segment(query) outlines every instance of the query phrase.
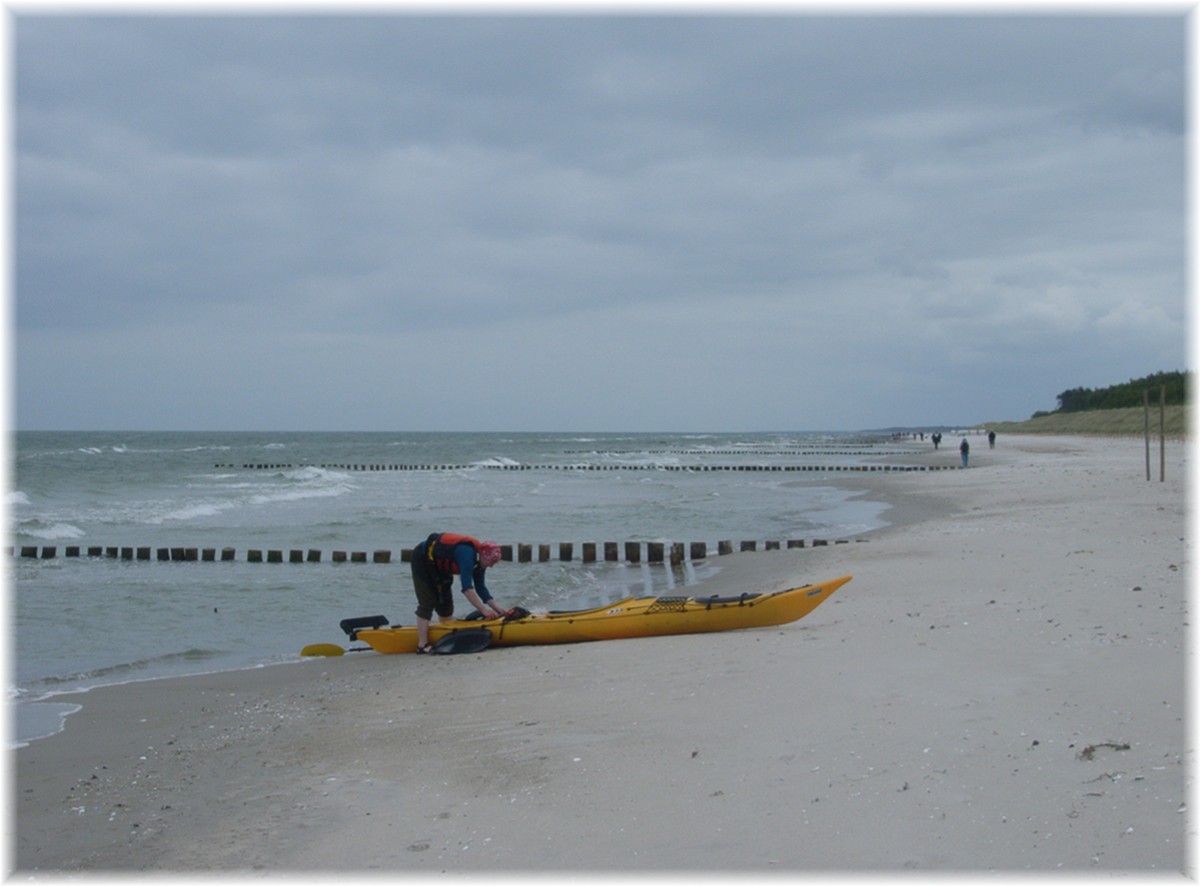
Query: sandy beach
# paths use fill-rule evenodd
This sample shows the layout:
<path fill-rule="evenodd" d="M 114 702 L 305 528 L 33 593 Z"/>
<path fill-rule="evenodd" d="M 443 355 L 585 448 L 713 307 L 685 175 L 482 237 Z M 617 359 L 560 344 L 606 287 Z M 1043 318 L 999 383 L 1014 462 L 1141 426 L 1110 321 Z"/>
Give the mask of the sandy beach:
<path fill-rule="evenodd" d="M 1165 482 L 1159 482 L 1157 442 L 1148 483 L 1141 440 L 1002 436 L 994 450 L 974 437 L 971 469 L 841 477 L 891 503 L 892 526 L 845 545 L 728 555 L 703 593 L 774 590 L 847 573 L 855 579 L 804 620 L 777 629 L 507 650 L 433 658 L 358 653 L 254 670 L 106 688 L 63 699 L 83 705 L 62 733 L 11 753 L 11 869 L 26 872 L 238 871 L 319 876 L 459 872 L 1055 872 L 1190 875 L 1189 746 L 1186 724 L 1187 572 L 1187 446 L 1168 442 Z M 906 462 L 958 463 L 957 438 Z M 490 582 L 503 599 L 503 565 Z M 338 639 L 315 624 L 313 641 Z"/>

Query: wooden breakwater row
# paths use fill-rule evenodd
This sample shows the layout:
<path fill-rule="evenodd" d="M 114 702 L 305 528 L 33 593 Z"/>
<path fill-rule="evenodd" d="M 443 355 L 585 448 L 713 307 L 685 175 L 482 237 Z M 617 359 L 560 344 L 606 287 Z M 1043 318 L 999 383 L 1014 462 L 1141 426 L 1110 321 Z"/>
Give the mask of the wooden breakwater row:
<path fill-rule="evenodd" d="M 828 448 L 816 449 L 808 447 L 798 448 L 730 449 L 629 449 L 623 450 L 601 449 L 581 449 L 563 450 L 564 454 L 585 455 L 610 455 L 633 456 L 655 454 L 705 456 L 726 455 L 743 456 L 785 455 L 790 456 L 834 455 L 838 456 L 857 455 L 861 456 L 908 455 L 920 454 L 924 450 L 912 449 L 892 449 L 885 451 L 868 446 L 867 448 Z"/>
<path fill-rule="evenodd" d="M 625 542 L 583 543 L 580 548 L 582 562 L 662 563 L 680 564 L 687 558 L 694 561 L 706 559 L 710 552 L 708 542 L 677 543 L 629 541 Z M 96 546 L 65 546 L 62 554 L 68 558 L 117 559 L 129 561 L 189 562 L 229 562 L 238 560 L 235 548 Z M 575 543 L 560 542 L 556 545 L 546 544 L 501 545 L 502 561 L 524 563 L 557 561 L 570 562 L 575 559 Z M 318 549 L 248 549 L 245 553 L 245 563 L 321 563 L 324 553 Z M 331 551 L 330 563 L 392 563 L 392 550 L 369 551 Z M 784 541 L 742 540 L 736 549 L 745 552 L 806 548 L 804 539 L 791 539 Z M 58 556 L 59 546 L 34 546 L 9 547 L 10 555 L 28 559 L 54 559 Z M 716 543 L 717 556 L 730 555 L 735 550 L 733 541 L 723 540 Z M 811 547 L 848 543 L 849 539 L 812 539 Z M 400 562 L 411 562 L 412 549 L 405 548 L 400 551 Z"/>
<path fill-rule="evenodd" d="M 846 472 L 921 472 L 962 469 L 957 464 L 929 465 L 766 465 L 643 465 L 549 464 L 534 465 L 520 464 L 401 464 L 333 463 L 308 464 L 300 463 L 249 463 L 237 464 L 219 463 L 213 466 L 218 469 L 286 470 L 313 468 L 352 471 L 457 471 L 475 469 L 514 471 L 655 471 L 700 472 L 812 472 L 823 473 Z"/>

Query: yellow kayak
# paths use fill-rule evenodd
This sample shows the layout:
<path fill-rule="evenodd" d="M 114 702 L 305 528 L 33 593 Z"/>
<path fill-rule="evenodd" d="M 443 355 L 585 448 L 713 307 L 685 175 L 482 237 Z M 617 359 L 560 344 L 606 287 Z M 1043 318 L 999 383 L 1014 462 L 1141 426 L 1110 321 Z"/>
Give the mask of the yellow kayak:
<path fill-rule="evenodd" d="M 515 619 L 451 620 L 431 623 L 428 636 L 432 643 L 453 632 L 486 628 L 492 633 L 491 646 L 541 645 L 732 630 L 782 625 L 805 617 L 852 577 L 844 576 L 824 582 L 775 592 L 724 597 L 663 596 L 625 599 L 589 610 L 531 613 Z M 384 654 L 415 653 L 417 646 L 416 625 L 399 626 L 359 628 L 350 632 L 352 639 L 362 640 L 375 650 Z"/>

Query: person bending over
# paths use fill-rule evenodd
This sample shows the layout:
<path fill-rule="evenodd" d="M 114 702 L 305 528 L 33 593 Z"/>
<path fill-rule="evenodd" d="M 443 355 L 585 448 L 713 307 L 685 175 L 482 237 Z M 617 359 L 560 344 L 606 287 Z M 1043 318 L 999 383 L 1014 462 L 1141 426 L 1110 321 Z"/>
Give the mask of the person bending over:
<path fill-rule="evenodd" d="M 488 591 L 485 581 L 485 570 L 500 561 L 501 552 L 498 544 L 455 533 L 433 533 L 414 548 L 411 560 L 413 581 L 417 602 L 418 654 L 427 654 L 432 650 L 427 635 L 434 610 L 442 620 L 452 617 L 454 610 L 452 587 L 454 575 L 460 576 L 462 592 L 470 604 L 486 618 L 503 617 L 506 613 Z"/>

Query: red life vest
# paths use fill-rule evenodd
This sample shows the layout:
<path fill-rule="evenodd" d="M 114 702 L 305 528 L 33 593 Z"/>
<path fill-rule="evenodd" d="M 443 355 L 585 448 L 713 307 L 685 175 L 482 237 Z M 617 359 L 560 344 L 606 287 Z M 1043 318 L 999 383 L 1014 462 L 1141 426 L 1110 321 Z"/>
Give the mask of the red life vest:
<path fill-rule="evenodd" d="M 480 541 L 470 536 L 446 532 L 438 534 L 427 546 L 426 555 L 438 572 L 445 574 L 459 574 L 460 570 L 454 555 L 454 548 L 461 543 L 469 543 L 476 549 L 477 558 L 480 545 Z"/>

